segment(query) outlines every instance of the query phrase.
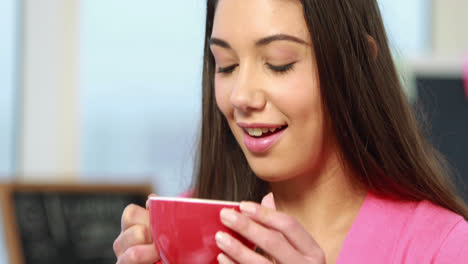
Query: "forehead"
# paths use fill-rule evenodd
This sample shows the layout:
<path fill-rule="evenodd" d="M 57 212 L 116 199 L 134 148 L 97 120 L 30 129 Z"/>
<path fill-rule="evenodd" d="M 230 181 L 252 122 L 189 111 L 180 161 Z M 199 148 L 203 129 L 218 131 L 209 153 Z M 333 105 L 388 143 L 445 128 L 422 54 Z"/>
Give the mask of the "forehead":
<path fill-rule="evenodd" d="M 307 41 L 310 40 L 309 34 L 303 14 L 301 0 L 219 0 L 215 15 L 212 36 L 215 37 L 225 39 L 231 42 L 235 42 L 235 40 L 253 41 L 268 35 L 283 34 L 289 34 L 303 39 Z"/>

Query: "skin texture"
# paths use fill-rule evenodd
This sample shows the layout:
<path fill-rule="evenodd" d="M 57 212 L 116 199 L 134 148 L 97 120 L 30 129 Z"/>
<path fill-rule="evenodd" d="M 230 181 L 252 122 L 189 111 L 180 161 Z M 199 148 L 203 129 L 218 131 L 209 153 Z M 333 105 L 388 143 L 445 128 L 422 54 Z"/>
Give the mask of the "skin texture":
<path fill-rule="evenodd" d="M 121 226 L 122 231 L 114 242 L 113 247 L 117 260 L 117 264 L 152 264 L 161 259 L 152 241 L 149 223 L 149 211 L 146 209 L 130 203 L 125 209 L 122 215 Z M 155 196 L 153 193 L 149 196 Z M 148 209 L 148 201 L 146 206 Z"/>
<path fill-rule="evenodd" d="M 230 228 L 256 244 L 264 253 L 260 254 L 245 247 L 238 241 L 223 232 L 216 235 L 217 244 L 223 253 L 218 256 L 219 263 L 335 263 L 346 235 L 364 199 L 365 191 L 355 189 L 345 176 L 349 173 L 341 163 L 332 130 L 326 125 L 327 117 L 322 108 L 316 64 L 311 46 L 313 39 L 309 34 L 303 15 L 300 0 L 220 0 L 216 10 L 210 48 L 216 62 L 215 85 L 216 103 L 226 119 L 250 166 L 257 176 L 270 183 L 271 193 L 264 198 L 261 204 L 242 201 L 240 214 L 230 210 L 222 210 L 220 214 L 221 221 Z M 159 254 L 152 243 L 149 229 L 149 213 L 143 208 L 130 205 L 122 214 L 122 232 L 115 241 L 114 248 L 119 264 L 140 264 L 153 263 L 159 260 Z M 264 153 L 252 153 L 244 143 L 244 130 L 239 126 L 238 122 L 288 125 L 275 144 Z"/>
<path fill-rule="evenodd" d="M 267 254 L 259 254 L 247 248 L 242 244 L 227 233 L 217 232 L 215 239 L 220 249 L 225 251 L 218 256 L 219 263 L 310 263 L 325 263 L 325 255 L 317 243 L 309 234 L 293 217 L 275 210 L 274 198 L 272 192 L 263 198 L 261 205 L 253 202 L 242 202 L 240 206 L 242 213 L 227 209 L 223 209 L 220 214 L 222 222 L 228 227 L 247 238 L 263 250 Z"/>
<path fill-rule="evenodd" d="M 234 135 L 256 175 L 267 181 L 282 181 L 308 172 L 317 167 L 326 146 L 323 116 L 315 62 L 310 45 L 311 41 L 302 13 L 302 7 L 299 1 L 250 1 L 219 1 L 215 16 L 212 38 L 221 39 L 228 43 L 231 48 L 224 48 L 218 45 L 210 45 L 218 68 L 236 66 L 232 73 L 215 73 L 216 101 L 220 109 L 226 118 Z M 279 140 L 265 153 L 257 154 L 248 150 L 244 142 L 244 131 L 237 123 L 248 123 L 287 124 L 288 127 Z M 258 47 L 255 43 L 260 39 L 278 34 L 286 34 L 301 39 L 304 43 L 286 40 L 275 41 Z M 283 66 L 293 64 L 292 68 L 285 72 L 276 72 L 271 66 Z"/>
<path fill-rule="evenodd" d="M 346 235 L 363 201 L 365 192 L 355 189 L 345 176 L 350 172 L 342 165 L 332 132 L 326 124 L 327 116 L 323 110 L 316 64 L 311 46 L 313 39 L 309 34 L 303 15 L 300 1 L 270 0 L 243 1 L 220 0 L 216 10 L 210 47 L 216 63 L 215 86 L 216 102 L 227 121 L 250 166 L 257 176 L 268 182 L 275 196 L 276 206 L 280 212 L 256 205 L 257 210 L 254 214 L 223 211 L 220 215 L 224 224 L 252 241 L 279 263 L 324 263 L 326 257 L 327 263 L 335 263 Z M 283 133 L 273 146 L 263 153 L 251 152 L 244 142 L 245 132 L 242 123 L 258 124 L 288 125 Z M 244 247 L 225 233 L 217 236 L 219 246 L 226 253 L 218 258 L 221 263 L 271 263 L 265 257 Z M 264 41 L 278 35 L 287 36 L 273 41 Z M 228 248 L 224 242 L 227 238 L 230 242 Z M 277 70 L 290 67 L 287 71 Z M 229 221 L 229 216 L 236 221 Z"/>

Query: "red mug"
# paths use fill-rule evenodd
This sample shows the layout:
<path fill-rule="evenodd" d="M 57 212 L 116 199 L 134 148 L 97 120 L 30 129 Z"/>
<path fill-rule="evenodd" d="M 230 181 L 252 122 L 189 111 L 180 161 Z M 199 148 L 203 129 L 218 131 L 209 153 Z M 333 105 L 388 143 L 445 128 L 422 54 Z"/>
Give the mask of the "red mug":
<path fill-rule="evenodd" d="M 229 208 L 239 211 L 239 203 L 213 200 L 189 198 L 155 197 L 150 197 L 149 205 L 150 215 L 150 223 L 153 241 L 159 252 L 163 264 L 179 264 L 194 263 L 213 264 L 217 263 L 217 256 L 221 251 L 216 244 L 215 235 L 219 230 L 230 234 L 239 240 L 247 246 L 253 249 L 254 245 L 222 224 L 219 215 L 222 208 Z"/>

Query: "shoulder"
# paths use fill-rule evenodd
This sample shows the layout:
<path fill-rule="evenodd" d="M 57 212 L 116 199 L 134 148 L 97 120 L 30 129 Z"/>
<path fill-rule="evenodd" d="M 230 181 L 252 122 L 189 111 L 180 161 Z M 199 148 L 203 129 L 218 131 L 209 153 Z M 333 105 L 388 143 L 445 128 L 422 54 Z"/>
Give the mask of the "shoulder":
<path fill-rule="evenodd" d="M 463 263 L 468 259 L 468 223 L 459 215 L 427 201 L 408 201 L 397 199 L 388 199 L 371 192 L 369 192 L 343 244 L 338 263 Z M 363 250 L 369 248 L 373 250 Z"/>
<path fill-rule="evenodd" d="M 417 232 L 419 239 L 416 240 L 422 245 L 427 246 L 432 245 L 434 250 L 433 261 L 436 263 L 466 263 L 468 256 L 468 224 L 463 217 L 452 212 L 446 209 L 426 201 L 421 202 L 414 216 L 414 224 L 420 226 L 412 228 Z M 424 248 L 420 248 L 420 250 L 424 250 Z"/>
<path fill-rule="evenodd" d="M 435 259 L 437 263 L 460 263 L 464 261 L 468 260 L 468 224 L 465 220 L 461 219 L 458 223 L 456 223 L 447 235 L 443 242 L 438 254 Z"/>
<path fill-rule="evenodd" d="M 366 203 L 367 210 L 371 211 L 374 216 L 380 215 L 387 220 L 386 223 L 402 229 L 402 231 L 408 234 L 419 233 L 429 235 L 440 236 L 442 232 L 448 233 L 457 223 L 466 224 L 466 222 L 463 217 L 451 211 L 428 201 L 413 201 L 393 200 L 380 197 L 374 194 L 369 194 Z"/>
<path fill-rule="evenodd" d="M 416 202 L 410 207 L 406 206 L 406 220 L 401 230 L 402 231 L 397 244 L 394 256 L 397 261 L 408 263 L 418 262 L 419 263 L 460 263 L 468 258 L 468 224 L 463 217 L 451 211 L 427 201 Z"/>
<path fill-rule="evenodd" d="M 466 223 L 463 217 L 451 211 L 440 206 L 434 204 L 428 201 L 422 201 L 418 202 L 413 212 L 409 216 L 409 221 L 407 227 L 410 230 L 424 234 L 428 236 L 433 236 L 432 238 L 442 238 L 450 232 L 457 224 L 462 223 Z"/>

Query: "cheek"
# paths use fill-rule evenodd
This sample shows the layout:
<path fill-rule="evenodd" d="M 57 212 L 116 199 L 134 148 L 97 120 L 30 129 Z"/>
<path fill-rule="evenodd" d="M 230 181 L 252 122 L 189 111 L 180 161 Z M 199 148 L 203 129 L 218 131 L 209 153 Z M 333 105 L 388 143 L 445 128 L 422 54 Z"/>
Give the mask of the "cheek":
<path fill-rule="evenodd" d="M 297 124 L 307 121 L 309 122 L 315 119 L 322 118 L 321 98 L 319 84 L 314 75 L 299 72 L 285 81 L 275 94 L 275 101 L 279 109 L 292 121 Z"/>

